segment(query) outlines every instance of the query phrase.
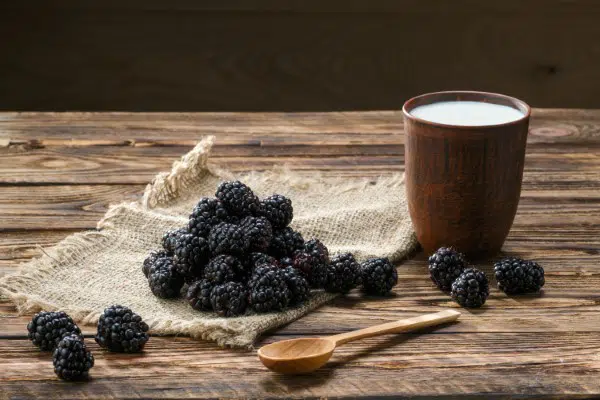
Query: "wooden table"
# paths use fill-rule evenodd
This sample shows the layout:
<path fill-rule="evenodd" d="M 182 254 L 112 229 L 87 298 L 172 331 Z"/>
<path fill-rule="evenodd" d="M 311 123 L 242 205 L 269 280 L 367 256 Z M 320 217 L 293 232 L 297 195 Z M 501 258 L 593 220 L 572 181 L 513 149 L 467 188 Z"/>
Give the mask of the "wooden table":
<path fill-rule="evenodd" d="M 460 323 L 426 333 L 368 339 L 341 347 L 327 367 L 310 376 L 282 377 L 264 370 L 253 352 L 219 349 L 214 344 L 181 337 L 152 337 L 143 355 L 110 354 L 100 351 L 92 339 L 87 341 L 96 358 L 92 382 L 73 384 L 61 382 L 54 376 L 48 354 L 38 352 L 26 338 L 27 316 L 18 317 L 12 304 L 0 302 L 0 398 L 159 397 L 351 397 L 411 396 L 446 397 L 463 394 L 486 399 L 504 396 L 578 398 L 600 393 L 600 111 L 572 110 L 536 110 L 532 121 L 521 202 L 514 226 L 504 248 L 504 252 L 538 260 L 546 269 L 547 282 L 543 294 L 510 298 L 494 288 L 484 309 L 465 312 Z M 364 113 L 278 114 L 156 114 L 0 113 L 0 275 L 13 272 L 19 263 L 41 254 L 40 246 L 50 246 L 74 232 L 93 228 L 109 204 L 137 198 L 156 172 L 164 171 L 206 133 L 218 136 L 213 162 L 233 170 L 264 169 L 283 162 L 307 173 L 318 170 L 337 176 L 377 176 L 403 170 L 402 116 L 396 112 Z M 382 300 L 350 294 L 263 338 L 260 344 L 293 337 L 332 334 L 441 309 L 454 303 L 430 284 L 423 253 L 400 265 L 396 296 Z M 491 263 L 481 266 L 491 275 Z M 86 326 L 85 333 L 92 335 L 93 328 Z"/>

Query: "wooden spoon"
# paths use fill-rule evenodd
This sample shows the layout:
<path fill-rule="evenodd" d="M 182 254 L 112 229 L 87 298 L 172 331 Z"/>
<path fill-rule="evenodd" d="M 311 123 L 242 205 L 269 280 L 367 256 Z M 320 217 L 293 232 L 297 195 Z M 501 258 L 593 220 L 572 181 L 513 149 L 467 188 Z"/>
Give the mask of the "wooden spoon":
<path fill-rule="evenodd" d="M 258 355 L 263 364 L 268 368 L 279 373 L 290 374 L 298 374 L 311 372 L 323 366 L 329 359 L 337 346 L 359 339 L 391 333 L 401 333 L 420 329 L 454 321 L 460 316 L 459 312 L 452 310 L 446 310 L 441 312 L 429 314 L 374 326 L 359 330 L 321 338 L 302 338 L 280 341 L 264 346 L 258 350 Z"/>

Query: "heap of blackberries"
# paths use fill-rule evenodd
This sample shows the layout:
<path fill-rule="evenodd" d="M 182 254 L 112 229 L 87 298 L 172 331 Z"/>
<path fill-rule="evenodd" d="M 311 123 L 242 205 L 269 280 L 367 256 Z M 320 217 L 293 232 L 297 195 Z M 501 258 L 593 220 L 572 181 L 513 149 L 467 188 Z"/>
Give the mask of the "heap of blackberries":
<path fill-rule="evenodd" d="M 482 306 L 489 295 L 489 281 L 485 273 L 469 265 L 464 255 L 452 247 L 442 247 L 429 257 L 429 270 L 431 279 L 440 290 L 450 293 L 451 297 L 461 306 L 469 308 L 477 308 Z M 509 257 L 494 263 L 494 270 L 499 289 L 508 294 L 517 294 L 538 292 L 544 285 L 545 281 L 543 268 L 533 261 L 523 260 L 519 258 Z"/>
<path fill-rule="evenodd" d="M 330 258 L 328 248 L 318 239 L 304 240 L 303 235 L 289 226 L 293 219 L 293 207 L 290 199 L 280 194 L 275 194 L 261 200 L 248 186 L 239 181 L 227 181 L 219 184 L 214 198 L 202 198 L 190 213 L 188 225 L 165 233 L 162 242 L 163 249 L 152 251 L 143 263 L 142 270 L 147 278 L 151 292 L 161 298 L 176 298 L 183 295 L 194 309 L 201 311 L 211 311 L 225 317 L 239 316 L 250 310 L 261 313 L 282 310 L 303 304 L 311 296 L 311 289 L 324 289 L 330 292 L 345 293 L 361 285 L 366 294 L 386 295 L 397 282 L 397 274 L 393 265 L 386 259 L 370 259 L 360 265 L 350 253 L 340 254 Z"/>

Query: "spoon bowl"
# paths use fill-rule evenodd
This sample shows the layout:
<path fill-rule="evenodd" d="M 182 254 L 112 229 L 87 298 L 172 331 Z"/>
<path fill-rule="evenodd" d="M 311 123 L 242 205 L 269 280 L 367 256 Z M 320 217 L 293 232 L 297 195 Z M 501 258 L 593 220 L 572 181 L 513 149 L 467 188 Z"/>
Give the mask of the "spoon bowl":
<path fill-rule="evenodd" d="M 263 364 L 268 368 L 279 373 L 290 374 L 299 374 L 311 372 L 319 368 L 327 362 L 333 353 L 336 346 L 335 342 L 327 338 L 300 338 L 281 341 L 264 346 L 258 350 L 258 355 Z"/>

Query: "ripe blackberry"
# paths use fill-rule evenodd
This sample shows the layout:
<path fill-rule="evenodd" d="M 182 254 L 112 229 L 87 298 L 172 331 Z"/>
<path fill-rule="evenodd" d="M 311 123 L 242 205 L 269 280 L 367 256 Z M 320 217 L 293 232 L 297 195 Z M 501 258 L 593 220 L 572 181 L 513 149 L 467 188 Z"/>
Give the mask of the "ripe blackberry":
<path fill-rule="evenodd" d="M 210 250 L 213 255 L 223 254 L 242 255 L 247 251 L 249 244 L 248 238 L 244 235 L 243 231 L 239 226 L 227 223 L 220 223 L 211 229 L 208 240 Z"/>
<path fill-rule="evenodd" d="M 293 256 L 294 251 L 301 249 L 304 244 L 304 240 L 301 234 L 289 227 L 287 227 L 277 231 L 274 231 L 269 250 L 269 254 L 278 257 L 289 257 Z"/>
<path fill-rule="evenodd" d="M 242 216 L 257 215 L 260 207 L 260 200 L 253 192 L 251 188 L 239 181 L 227 181 L 220 184 L 216 192 L 216 196 L 223 204 L 229 213 L 236 215 Z"/>
<path fill-rule="evenodd" d="M 240 221 L 239 225 L 249 242 L 249 250 L 254 251 L 265 251 L 269 246 L 273 235 L 273 231 L 270 223 L 266 218 L 260 217 L 246 217 Z"/>
<path fill-rule="evenodd" d="M 102 347 L 114 352 L 123 352 L 130 353 L 142 351 L 142 350 L 149 338 L 147 332 L 149 328 L 147 324 L 143 322 L 141 317 L 128 308 L 120 305 L 114 305 L 105 309 L 101 315 L 98 322 L 97 333 L 95 337 L 96 342 Z"/>
<path fill-rule="evenodd" d="M 495 277 L 498 282 L 498 288 L 508 294 L 530 293 L 539 291 L 544 286 L 545 282 L 544 269 L 535 262 L 525 260 L 518 258 L 504 258 L 494 264 Z"/>
<path fill-rule="evenodd" d="M 179 297 L 180 292 L 184 282 L 183 276 L 179 274 L 172 258 L 170 257 L 164 257 L 160 258 L 157 258 L 154 263 L 149 266 L 148 280 L 150 289 L 155 296 L 162 298 L 174 298 Z"/>
<path fill-rule="evenodd" d="M 451 248 L 442 247 L 429 257 L 429 267 L 430 277 L 437 287 L 444 291 L 450 291 L 452 284 L 467 266 L 467 263 L 463 254 L 456 251 L 455 249 Z"/>
<path fill-rule="evenodd" d="M 263 265 L 256 268 L 252 276 L 248 282 L 248 287 L 250 292 L 249 297 L 250 306 L 257 312 L 262 313 L 277 310 L 285 310 L 288 306 L 290 295 L 289 289 L 280 271 L 280 269 L 274 266 Z"/>
<path fill-rule="evenodd" d="M 144 261 L 143 263 L 142 270 L 145 276 L 148 277 L 149 272 L 152 265 L 156 263 L 158 259 L 168 257 L 168 253 L 164 250 L 153 250 Z"/>
<path fill-rule="evenodd" d="M 332 258 L 330 263 L 327 267 L 327 276 L 325 284 L 325 290 L 329 292 L 340 293 L 347 293 L 352 289 L 360 285 L 361 281 L 360 267 L 351 253 L 343 253 Z"/>
<path fill-rule="evenodd" d="M 204 269 L 204 278 L 215 285 L 230 282 L 238 281 L 242 278 L 244 269 L 240 261 L 236 258 L 230 255 L 221 254 L 211 259 Z"/>
<path fill-rule="evenodd" d="M 67 335 L 73 334 L 81 336 L 81 332 L 79 328 L 65 312 L 60 311 L 58 312 L 42 312 L 35 314 L 27 326 L 28 336 L 32 343 L 40 348 L 40 350 L 47 351 L 53 350 L 63 337 Z"/>
<path fill-rule="evenodd" d="M 243 262 L 245 269 L 250 272 L 254 271 L 258 266 L 263 264 L 274 265 L 278 265 L 278 260 L 271 256 L 264 253 L 258 252 L 253 252 L 244 257 Z"/>
<path fill-rule="evenodd" d="M 247 290 L 243 284 L 235 282 L 228 282 L 214 287 L 210 295 L 211 304 L 214 311 L 218 314 L 225 317 L 231 317 L 243 314 L 246 310 L 247 306 L 248 293 Z"/>
<path fill-rule="evenodd" d="M 186 299 L 193 309 L 200 311 L 208 311 L 212 310 L 212 307 L 210 297 L 211 292 L 214 287 L 214 284 L 205 279 L 201 279 L 189 285 L 188 290 L 186 295 Z"/>
<path fill-rule="evenodd" d="M 208 261 L 210 256 L 209 247 L 206 239 L 189 233 L 185 233 L 176 237 L 174 249 L 174 260 L 177 271 L 184 276 L 200 277 L 204 266 Z"/>
<path fill-rule="evenodd" d="M 202 198 L 197 204 L 190 215 L 188 226 L 189 232 L 197 236 L 207 237 L 212 227 L 222 222 L 227 222 L 229 217 L 227 212 L 220 200 L 211 198 Z"/>
<path fill-rule="evenodd" d="M 162 241 L 162 246 L 166 252 L 172 254 L 175 249 L 175 244 L 178 237 L 184 234 L 189 233 L 187 228 L 180 228 L 178 229 L 170 230 L 166 232 L 163 236 Z"/>
<path fill-rule="evenodd" d="M 477 308 L 483 305 L 489 295 L 489 286 L 488 279 L 484 273 L 474 268 L 466 268 L 456 280 L 452 284 L 451 291 L 451 295 L 454 300 L 463 307 L 472 308 Z"/>
<path fill-rule="evenodd" d="M 305 302 L 309 298 L 310 294 L 310 289 L 309 285 L 307 281 L 302 275 L 299 271 L 292 267 L 287 267 L 280 270 L 283 277 L 288 287 L 290 294 L 289 305 L 293 306 Z"/>
<path fill-rule="evenodd" d="M 59 342 L 53 353 L 53 359 L 54 371 L 59 378 L 70 381 L 87 379 L 89 370 L 94 366 L 94 358 L 90 351 L 87 349 L 82 337 L 77 335 L 67 335 Z"/>
<path fill-rule="evenodd" d="M 328 250 L 318 239 L 311 239 L 304 244 L 303 249 L 294 252 L 293 266 L 299 270 L 305 277 L 309 283 L 313 288 L 321 288 L 324 286 L 326 278 L 326 267 L 330 261 Z"/>
<path fill-rule="evenodd" d="M 284 196 L 277 194 L 275 194 L 262 200 L 260 210 L 260 214 L 268 219 L 271 223 L 274 229 L 281 229 L 289 225 L 293 218 L 293 209 L 291 200 Z"/>
<path fill-rule="evenodd" d="M 396 269 L 387 258 L 373 258 L 367 260 L 360 265 L 362 282 L 362 289 L 366 294 L 381 295 L 385 295 L 390 292 L 393 287 L 397 284 L 398 278 Z"/>

